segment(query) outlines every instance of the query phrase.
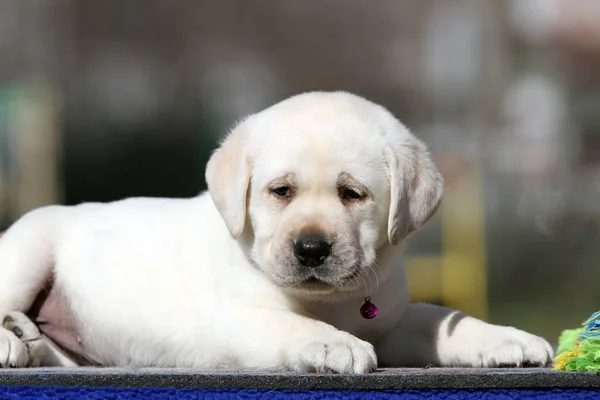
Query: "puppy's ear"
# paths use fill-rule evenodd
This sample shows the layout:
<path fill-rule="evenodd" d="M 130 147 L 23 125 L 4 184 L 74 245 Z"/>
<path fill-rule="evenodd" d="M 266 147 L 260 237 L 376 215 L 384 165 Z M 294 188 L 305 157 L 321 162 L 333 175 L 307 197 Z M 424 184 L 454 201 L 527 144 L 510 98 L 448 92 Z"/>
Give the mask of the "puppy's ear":
<path fill-rule="evenodd" d="M 388 149 L 386 156 L 387 163 L 390 170 L 390 187 L 391 197 L 388 221 L 388 238 L 391 244 L 395 245 L 429 220 L 437 209 L 441 201 L 443 190 L 443 178 L 433 162 L 425 145 L 419 140 L 411 135 L 408 139 Z"/>
<path fill-rule="evenodd" d="M 251 170 L 251 162 L 247 150 L 247 136 L 242 123 L 232 131 L 221 145 L 212 155 L 207 164 L 205 176 L 209 191 L 215 205 L 225 222 L 232 236 L 237 239 L 243 232 L 246 218 L 247 194 L 250 182 Z"/>

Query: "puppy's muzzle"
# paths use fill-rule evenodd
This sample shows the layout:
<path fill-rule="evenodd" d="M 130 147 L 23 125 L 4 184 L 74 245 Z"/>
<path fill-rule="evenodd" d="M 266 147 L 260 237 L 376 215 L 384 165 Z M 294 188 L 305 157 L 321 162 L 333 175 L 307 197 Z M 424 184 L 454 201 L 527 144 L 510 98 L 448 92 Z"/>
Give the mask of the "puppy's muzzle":
<path fill-rule="evenodd" d="M 294 254 L 300 264 L 306 267 L 313 268 L 317 267 L 323 264 L 325 260 L 331 253 L 331 248 L 332 246 L 324 237 L 311 235 L 299 238 L 294 244 Z"/>

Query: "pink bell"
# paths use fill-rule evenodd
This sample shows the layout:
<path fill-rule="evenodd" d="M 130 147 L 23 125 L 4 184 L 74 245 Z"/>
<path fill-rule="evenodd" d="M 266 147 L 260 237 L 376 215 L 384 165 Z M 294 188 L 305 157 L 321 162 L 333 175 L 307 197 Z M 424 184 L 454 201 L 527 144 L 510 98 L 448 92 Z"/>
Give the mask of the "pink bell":
<path fill-rule="evenodd" d="M 378 314 L 378 309 L 375 304 L 374 304 L 369 300 L 371 300 L 369 296 L 367 296 L 364 303 L 361 307 L 360 310 L 360 314 L 366 319 L 371 319 L 375 318 Z"/>

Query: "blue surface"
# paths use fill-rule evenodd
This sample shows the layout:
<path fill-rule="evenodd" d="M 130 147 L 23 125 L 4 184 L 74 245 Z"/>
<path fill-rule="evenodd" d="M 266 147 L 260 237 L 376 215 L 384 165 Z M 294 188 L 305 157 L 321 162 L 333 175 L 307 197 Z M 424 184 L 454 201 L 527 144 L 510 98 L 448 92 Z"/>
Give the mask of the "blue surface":
<path fill-rule="evenodd" d="M 284 391 L 217 389 L 180 389 L 158 388 L 98 388 L 76 387 L 28 386 L 0 386 L 0 399 L 111 399 L 128 398 L 149 400 L 156 399 L 229 399 L 241 400 L 245 399 L 258 400 L 285 399 L 348 399 L 352 400 L 391 399 L 502 399 L 600 399 L 600 389 L 550 389 L 546 390 L 516 389 L 474 389 L 458 390 L 454 389 L 440 390 L 434 390 L 344 391 L 327 391 L 323 390 L 307 391 Z"/>

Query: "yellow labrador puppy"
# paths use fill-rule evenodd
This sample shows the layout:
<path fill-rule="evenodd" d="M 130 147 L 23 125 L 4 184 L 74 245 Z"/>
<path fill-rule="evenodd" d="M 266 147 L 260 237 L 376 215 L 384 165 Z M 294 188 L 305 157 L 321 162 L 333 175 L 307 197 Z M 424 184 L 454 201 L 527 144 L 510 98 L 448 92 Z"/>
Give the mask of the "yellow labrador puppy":
<path fill-rule="evenodd" d="M 134 198 L 107 204 L 84 204 L 72 207 L 51 206 L 35 210 L 18 220 L 0 241 L 0 313 L 7 316 L 0 331 L 0 361 L 4 366 L 77 365 L 189 367 L 207 370 L 222 368 L 244 370 L 366 373 L 380 366 L 415 366 L 478 367 L 548 365 L 554 352 L 545 340 L 511 327 L 494 326 L 454 311 L 427 304 L 410 304 L 402 258 L 402 241 L 429 220 L 442 199 L 443 181 L 424 145 L 384 108 L 352 94 L 315 92 L 297 95 L 245 119 L 230 133 L 208 163 L 206 177 L 210 191 L 190 199 Z"/>

